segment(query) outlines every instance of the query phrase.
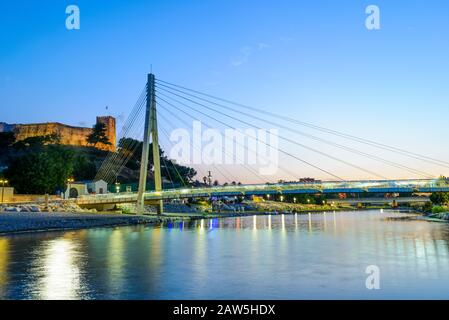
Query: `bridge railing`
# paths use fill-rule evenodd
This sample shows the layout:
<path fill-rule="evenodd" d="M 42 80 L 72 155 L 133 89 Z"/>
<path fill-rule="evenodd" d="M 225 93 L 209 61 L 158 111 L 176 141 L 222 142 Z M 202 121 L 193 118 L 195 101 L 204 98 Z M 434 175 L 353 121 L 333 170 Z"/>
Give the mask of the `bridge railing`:
<path fill-rule="evenodd" d="M 237 185 L 210 187 L 169 189 L 158 192 L 154 191 L 145 192 L 145 198 L 149 200 L 197 197 L 206 196 L 204 197 L 227 195 L 227 196 L 250 195 L 259 195 L 281 193 L 292 191 L 317 192 L 413 192 L 449 191 L 449 181 L 446 179 L 413 179 L 409 180 L 350 181 L 336 182 L 325 182 L 291 183 L 258 184 L 250 185 Z M 81 196 L 78 200 L 79 203 L 129 202 L 137 200 L 137 193 L 113 193 L 98 195 L 89 195 Z"/>

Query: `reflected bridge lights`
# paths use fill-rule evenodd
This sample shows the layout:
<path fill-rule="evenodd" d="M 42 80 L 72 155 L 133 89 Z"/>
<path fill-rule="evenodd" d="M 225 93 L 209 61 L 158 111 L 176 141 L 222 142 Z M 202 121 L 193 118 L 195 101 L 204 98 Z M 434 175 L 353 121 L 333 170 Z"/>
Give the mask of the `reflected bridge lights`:
<path fill-rule="evenodd" d="M 199 230 L 203 230 L 204 228 L 204 219 L 201 219 L 200 221 Z"/>
<path fill-rule="evenodd" d="M 298 229 L 298 218 L 297 213 L 294 214 L 295 224 L 295 229 Z"/>

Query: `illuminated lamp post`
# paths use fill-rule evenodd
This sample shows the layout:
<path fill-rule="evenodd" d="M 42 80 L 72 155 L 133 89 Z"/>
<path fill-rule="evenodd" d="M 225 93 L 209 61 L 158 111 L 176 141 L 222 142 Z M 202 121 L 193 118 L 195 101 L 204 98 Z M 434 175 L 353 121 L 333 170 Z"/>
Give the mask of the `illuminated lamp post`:
<path fill-rule="evenodd" d="M 68 200 L 70 198 L 70 194 L 71 184 L 72 182 L 73 184 L 74 180 L 73 178 L 68 178 L 67 181 L 68 197 L 67 195 Z"/>
<path fill-rule="evenodd" d="M 2 194 L 1 201 L 3 204 L 4 200 L 4 191 L 5 185 L 9 184 L 8 183 L 8 180 L 6 180 L 2 179 L 1 181 L 0 179 L 0 183 L 2 186 Z"/>

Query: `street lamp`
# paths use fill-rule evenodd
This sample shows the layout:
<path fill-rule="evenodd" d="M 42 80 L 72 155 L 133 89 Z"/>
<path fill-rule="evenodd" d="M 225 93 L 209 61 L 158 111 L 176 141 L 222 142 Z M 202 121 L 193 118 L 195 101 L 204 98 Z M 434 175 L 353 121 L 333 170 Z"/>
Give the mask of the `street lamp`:
<path fill-rule="evenodd" d="M 297 201 L 297 198 L 295 196 L 294 198 L 294 203 L 298 202 Z"/>
<path fill-rule="evenodd" d="M 116 193 L 120 193 L 120 184 L 118 181 L 115 183 Z"/>
<path fill-rule="evenodd" d="M 67 185 L 68 193 L 67 197 L 69 200 L 70 196 L 70 186 L 71 188 L 70 184 L 74 182 L 74 179 L 72 178 L 68 178 L 67 181 Z"/>
<path fill-rule="evenodd" d="M 283 196 L 280 196 L 280 201 L 283 202 L 284 198 Z"/>
<path fill-rule="evenodd" d="M 4 200 L 4 191 L 5 185 L 9 184 L 8 183 L 8 180 L 1 179 L 0 182 L 0 183 L 2 186 L 2 194 L 1 201 L 3 204 Z"/>

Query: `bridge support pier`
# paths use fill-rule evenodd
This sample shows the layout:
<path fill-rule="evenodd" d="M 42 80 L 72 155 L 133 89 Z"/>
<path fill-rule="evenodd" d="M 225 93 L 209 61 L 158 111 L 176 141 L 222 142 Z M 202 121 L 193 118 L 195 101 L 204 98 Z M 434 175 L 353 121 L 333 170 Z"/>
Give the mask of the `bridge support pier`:
<path fill-rule="evenodd" d="M 140 174 L 137 201 L 137 208 L 138 214 L 144 214 L 145 195 L 148 172 L 149 154 L 150 140 L 152 140 L 153 162 L 154 174 L 155 192 L 162 191 L 162 184 L 160 162 L 160 158 L 158 138 L 157 117 L 155 87 L 155 78 L 154 74 L 148 74 L 145 121 L 143 145 L 142 152 Z M 163 214 L 163 200 L 158 200 L 157 209 L 158 214 Z"/>

